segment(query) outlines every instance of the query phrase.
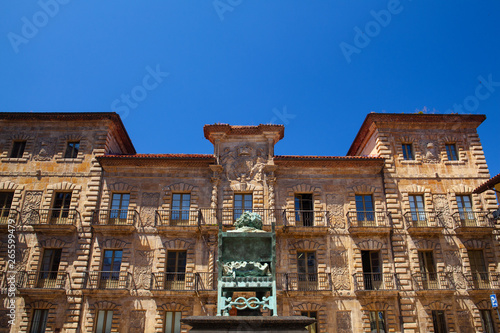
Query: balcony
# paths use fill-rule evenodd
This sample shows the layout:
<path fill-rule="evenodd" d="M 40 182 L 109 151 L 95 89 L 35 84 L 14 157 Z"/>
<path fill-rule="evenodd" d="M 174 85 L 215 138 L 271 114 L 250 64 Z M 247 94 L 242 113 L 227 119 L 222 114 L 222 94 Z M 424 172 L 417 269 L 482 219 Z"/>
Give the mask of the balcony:
<path fill-rule="evenodd" d="M 14 226 L 17 222 L 17 218 L 18 220 L 19 213 L 17 210 L 13 209 L 0 209 L 0 229 L 7 229 L 7 228 L 9 224 L 9 220 L 13 220 L 14 222 Z"/>
<path fill-rule="evenodd" d="M 287 291 L 332 291 L 332 282 L 330 273 L 277 273 L 277 289 Z"/>
<path fill-rule="evenodd" d="M 70 281 L 68 272 L 54 271 L 19 271 L 16 275 L 16 287 L 21 290 L 24 289 L 29 289 L 28 293 L 32 294 L 35 289 L 38 293 L 46 290 L 51 293 L 58 290 L 64 292 L 66 288 L 66 281 Z"/>
<path fill-rule="evenodd" d="M 262 219 L 264 229 L 269 229 L 273 222 L 277 225 L 282 225 L 281 219 L 283 210 L 256 208 L 246 210 L 227 208 L 220 209 L 202 208 L 199 212 L 200 225 L 205 226 L 216 226 L 220 224 L 227 227 L 231 227 L 238 218 L 246 211 L 259 214 Z"/>
<path fill-rule="evenodd" d="M 452 215 L 455 225 L 455 231 L 458 233 L 490 233 L 493 231 L 495 224 L 495 220 L 491 212 L 483 211 L 485 212 L 471 212 L 464 211 L 460 212 L 457 212 Z"/>
<path fill-rule="evenodd" d="M 347 216 L 348 227 L 350 234 L 360 234 L 389 233 L 391 229 L 390 216 L 388 212 L 384 211 L 349 211 L 346 216 Z"/>
<path fill-rule="evenodd" d="M 283 213 L 283 218 L 282 222 L 285 229 L 288 230 L 301 232 L 305 231 L 308 232 L 315 231 L 322 232 L 330 226 L 330 211 L 300 210 L 285 210 Z"/>
<path fill-rule="evenodd" d="M 391 273 L 353 273 L 354 286 L 354 290 L 356 293 L 363 292 L 368 293 L 372 293 L 376 295 L 380 292 L 385 291 L 398 291 L 398 286 L 395 274 Z"/>
<path fill-rule="evenodd" d="M 85 272 L 85 283 L 86 289 L 111 290 L 129 290 L 132 285 L 132 274 L 128 272 L 116 271 L 94 271 L 90 272 Z"/>
<path fill-rule="evenodd" d="M 439 234 L 443 232 L 444 226 L 441 220 L 441 216 L 433 211 L 419 211 L 415 212 L 407 212 L 403 215 L 406 223 L 407 229 L 410 234 L 418 235 L 433 234 Z"/>
<path fill-rule="evenodd" d="M 189 209 L 191 210 L 155 210 L 155 225 L 160 231 L 164 231 L 169 230 L 176 227 L 198 227 L 202 220 L 200 216 L 202 210 Z"/>
<path fill-rule="evenodd" d="M 452 291 L 456 289 L 456 287 L 452 272 L 441 272 L 437 273 L 435 272 L 433 273 L 416 273 L 412 275 L 415 285 L 417 291 L 428 291 L 441 290 L 443 291 L 448 290 Z"/>
<path fill-rule="evenodd" d="M 23 219 L 26 225 L 31 225 L 37 232 L 61 234 L 74 232 L 76 229 L 76 222 L 79 217 L 79 212 L 74 209 L 41 209 L 37 210 L 32 210 L 24 214 Z"/>
<path fill-rule="evenodd" d="M 198 272 L 200 273 L 176 273 L 158 272 L 152 274 L 151 291 L 212 291 L 217 290 L 217 277 L 216 273 Z"/>
<path fill-rule="evenodd" d="M 496 290 L 500 289 L 500 273 L 496 272 L 473 272 L 465 275 L 465 277 L 467 282 L 467 286 L 469 291 L 483 291 Z"/>
<path fill-rule="evenodd" d="M 92 226 L 95 230 L 104 234 L 115 234 L 132 233 L 135 229 L 138 219 L 138 215 L 137 211 L 133 210 L 117 209 L 112 209 L 108 210 L 94 210 L 92 218 Z"/>

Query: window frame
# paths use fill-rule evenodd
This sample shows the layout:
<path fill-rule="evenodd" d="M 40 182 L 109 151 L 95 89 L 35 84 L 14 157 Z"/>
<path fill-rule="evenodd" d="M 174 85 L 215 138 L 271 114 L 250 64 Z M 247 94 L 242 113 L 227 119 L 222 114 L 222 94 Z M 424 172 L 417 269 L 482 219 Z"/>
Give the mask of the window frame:
<path fill-rule="evenodd" d="M 182 330 L 182 324 L 180 321 L 182 317 L 182 311 L 165 311 L 164 319 L 163 332 L 166 333 L 180 333 Z M 168 327 L 168 315 L 172 313 L 172 318 L 170 327 Z"/>
<path fill-rule="evenodd" d="M 14 192 L 10 191 L 0 191 L 0 224 L 5 224 L 7 223 L 10 216 L 10 211 L 12 208 L 12 204 L 14 200 Z"/>
<path fill-rule="evenodd" d="M 307 331 L 310 333 L 317 333 L 318 331 L 318 312 L 316 311 L 304 310 L 306 311 L 301 311 L 301 316 L 303 316 L 316 319 L 316 322 L 306 326 Z"/>
<path fill-rule="evenodd" d="M 240 217 L 245 211 L 248 211 L 253 212 L 253 193 L 249 192 L 243 192 L 241 193 L 234 193 L 233 204 L 233 219 L 234 221 Z M 246 206 L 246 203 L 248 203 L 247 197 L 250 197 L 250 206 L 249 210 Z M 236 206 L 237 202 L 241 202 L 241 208 L 237 208 Z M 237 197 L 241 197 L 241 200 L 237 200 Z"/>
<path fill-rule="evenodd" d="M 460 160 L 456 143 L 446 143 L 445 146 L 446 153 L 447 155 L 448 161 L 458 161 Z"/>
<path fill-rule="evenodd" d="M 59 223 L 66 224 L 64 223 L 70 216 L 71 202 L 73 195 L 72 191 L 59 191 L 55 192 L 54 191 L 52 207 L 50 213 L 50 217 L 51 223 L 55 223 L 55 224 Z M 58 198 L 59 194 L 64 196 L 62 198 Z"/>
<path fill-rule="evenodd" d="M 401 143 L 402 154 L 403 156 L 403 160 L 408 161 L 413 161 L 415 160 L 415 156 L 413 144 L 411 143 Z"/>
<path fill-rule="evenodd" d="M 445 310 L 432 310 L 432 317 L 434 332 L 437 333 L 446 333 L 447 331 L 446 314 Z"/>
<path fill-rule="evenodd" d="M 314 226 L 314 197 L 313 193 L 294 193 L 294 204 L 295 218 L 295 222 L 297 226 L 303 226 L 307 227 Z M 304 209 L 308 207 L 310 209 Z"/>
<path fill-rule="evenodd" d="M 497 333 L 497 330 L 495 322 L 495 317 L 490 309 L 479 309 L 480 313 L 481 320 L 482 326 L 484 330 L 484 333 Z M 489 314 L 486 316 L 487 317 L 489 318 L 485 318 L 485 314 Z M 488 321 L 487 323 L 485 319 L 489 320 Z"/>
<path fill-rule="evenodd" d="M 46 332 L 48 319 L 49 309 L 33 309 L 33 314 L 31 319 L 31 323 L 29 333 L 41 333 Z M 35 328 L 35 320 L 34 322 L 37 313 L 41 313 L 40 318 L 41 320 L 36 321 L 37 325 Z M 41 327 L 42 323 L 45 323 L 44 327 Z"/>
<path fill-rule="evenodd" d="M 176 223 L 189 223 L 190 218 L 191 202 L 191 197 L 192 199 L 191 193 L 181 192 L 174 192 L 171 197 L 170 218 L 171 222 Z M 174 203 L 177 201 L 179 202 L 179 207 L 176 209 Z M 179 200 L 176 201 L 176 196 L 179 196 Z M 187 202 L 187 208 L 183 207 Z M 188 197 L 187 201 L 184 197 Z"/>
<path fill-rule="evenodd" d="M 80 140 L 75 140 L 73 141 L 67 141 L 64 156 L 65 159 L 74 159 L 78 158 L 78 155 L 80 151 Z M 76 155 L 75 153 L 76 151 Z"/>
<path fill-rule="evenodd" d="M 131 193 L 129 192 L 114 192 L 111 196 L 110 208 L 109 215 L 109 220 L 114 223 L 118 222 L 118 224 L 122 224 L 128 222 L 128 214 L 130 205 Z M 118 208 L 114 208 L 115 196 L 119 195 L 120 197 L 118 205 Z M 128 195 L 127 204 L 125 209 L 123 205 L 125 195 Z"/>
<path fill-rule="evenodd" d="M 113 310 L 105 309 L 99 309 L 97 311 L 95 325 L 94 333 L 110 333 L 112 328 L 112 324 L 114 312 Z M 101 315 L 101 313 L 104 313 L 104 317 L 102 321 L 103 326 L 99 328 L 99 319 Z M 109 327 L 107 327 L 108 322 L 109 323 Z M 108 318 L 112 319 L 110 320 L 110 322 Z"/>
<path fill-rule="evenodd" d="M 27 140 L 14 140 L 12 146 L 9 156 L 9 158 L 23 158 L 25 150 L 26 150 Z M 22 146 L 16 146 L 20 144 Z"/>
<path fill-rule="evenodd" d="M 355 194 L 355 200 L 356 216 L 357 222 L 365 224 L 370 225 L 375 223 L 375 209 L 374 205 L 373 194 Z M 371 206 L 371 209 L 367 209 L 367 206 Z M 367 198 L 370 198 L 368 203 Z M 369 203 L 369 205 L 366 204 Z"/>
<path fill-rule="evenodd" d="M 369 332 L 382 333 L 386 333 L 388 332 L 387 327 L 386 314 L 384 310 L 372 310 L 374 311 L 369 311 L 370 330 L 372 330 Z M 372 314 L 374 314 L 375 320 L 374 322 L 372 319 Z M 382 312 L 382 318 L 379 317 Z"/>

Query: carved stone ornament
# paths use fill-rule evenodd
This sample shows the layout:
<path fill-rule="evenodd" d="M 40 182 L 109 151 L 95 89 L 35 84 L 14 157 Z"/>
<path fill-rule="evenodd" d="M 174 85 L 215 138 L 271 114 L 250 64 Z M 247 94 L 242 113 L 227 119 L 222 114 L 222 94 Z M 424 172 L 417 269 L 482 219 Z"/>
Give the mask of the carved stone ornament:
<path fill-rule="evenodd" d="M 252 145 L 246 144 L 232 149 L 228 147 L 224 149 L 221 155 L 221 164 L 223 165 L 226 177 L 230 181 L 237 181 L 241 183 L 246 183 L 254 181 L 257 182 L 261 182 L 262 180 L 263 169 L 266 164 L 267 159 L 263 148 L 259 147 L 255 147 Z"/>
<path fill-rule="evenodd" d="M 342 197 L 340 195 L 332 194 L 327 194 L 326 197 L 327 210 L 329 211 L 330 217 L 330 222 L 333 228 L 345 228 L 344 213 L 344 209 Z"/>
<path fill-rule="evenodd" d="M 333 283 L 335 290 L 350 290 L 350 284 L 348 264 L 347 250 L 331 250 L 330 254 L 331 262 L 332 283 Z"/>
<path fill-rule="evenodd" d="M 37 222 L 33 219 L 38 219 L 38 213 L 35 211 L 40 208 L 42 196 L 43 191 L 26 191 L 25 199 L 23 207 L 21 212 L 22 216 L 22 221 L 24 225 L 28 222 Z"/>
<path fill-rule="evenodd" d="M 437 214 L 441 216 L 441 219 L 444 224 L 444 226 L 448 228 L 452 228 L 453 226 L 452 219 L 450 211 L 449 204 L 447 197 L 445 194 L 436 194 L 434 195 L 433 196 L 433 200 L 435 211 Z"/>
<path fill-rule="evenodd" d="M 423 158 L 423 162 L 427 163 L 431 163 L 435 164 L 440 162 L 440 157 L 438 153 L 437 154 L 436 146 L 434 142 L 427 142 L 425 145 L 425 154 Z"/>
<path fill-rule="evenodd" d="M 160 197 L 160 193 L 143 193 L 142 198 L 142 202 L 140 211 L 140 215 L 143 226 L 153 226 L 155 218 L 155 211 L 157 208 Z"/>
<path fill-rule="evenodd" d="M 55 138 L 43 138 L 37 142 L 35 150 L 35 155 L 33 156 L 33 160 L 40 161 L 47 161 L 52 159 L 54 155 L 56 149 L 57 139 Z"/>
<path fill-rule="evenodd" d="M 143 333 L 145 329 L 146 311 L 141 310 L 139 311 L 131 311 L 130 314 L 130 319 L 128 331 L 130 333 Z"/>
<path fill-rule="evenodd" d="M 134 277 L 134 281 L 136 285 L 137 289 L 149 289 L 151 280 L 151 276 L 154 254 L 154 250 L 149 250 L 147 251 L 137 251 L 136 253 L 134 269 L 133 273 Z"/>
<path fill-rule="evenodd" d="M 352 327 L 351 312 L 349 311 L 337 311 L 336 315 L 337 323 L 337 333 L 352 333 Z"/>

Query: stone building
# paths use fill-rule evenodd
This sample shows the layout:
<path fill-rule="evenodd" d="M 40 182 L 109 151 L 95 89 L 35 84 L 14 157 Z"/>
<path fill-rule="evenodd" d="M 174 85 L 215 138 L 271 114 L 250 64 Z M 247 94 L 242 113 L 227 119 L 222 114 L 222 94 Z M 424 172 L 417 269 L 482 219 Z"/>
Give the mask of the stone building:
<path fill-rule="evenodd" d="M 0 332 L 187 332 L 189 328 L 179 323 L 182 316 L 216 314 L 218 224 L 227 229 L 244 210 L 260 213 L 267 231 L 274 222 L 277 234 L 277 292 L 279 315 L 305 315 L 317 318 L 316 327 L 308 327 L 311 332 L 498 332 L 500 323 L 488 297 L 500 289 L 498 225 L 490 213 L 498 208 L 493 190 L 473 194 L 472 190 L 491 178 L 476 129 L 486 118 L 482 115 L 368 114 L 346 156 L 280 156 L 274 154 L 274 145 L 285 136 L 283 125 L 233 126 L 225 124 L 205 125 L 203 134 L 214 146 L 214 154 L 137 154 L 119 116 L 114 113 L 0 113 L 0 274 L 2 303 Z M 15 318 L 9 317 L 11 303 L 15 308 Z M 15 297 L 8 293 L 16 286 Z"/>

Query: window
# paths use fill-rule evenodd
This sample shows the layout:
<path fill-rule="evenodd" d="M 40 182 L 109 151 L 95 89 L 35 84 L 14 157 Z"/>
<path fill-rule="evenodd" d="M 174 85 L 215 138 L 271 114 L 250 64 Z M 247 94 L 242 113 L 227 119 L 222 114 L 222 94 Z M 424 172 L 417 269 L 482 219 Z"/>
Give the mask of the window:
<path fill-rule="evenodd" d="M 437 333 L 445 333 L 447 332 L 446 325 L 446 319 L 444 310 L 433 310 L 432 313 L 434 332 Z"/>
<path fill-rule="evenodd" d="M 113 312 L 112 310 L 99 310 L 97 315 L 97 319 L 95 333 L 110 333 L 112 324 Z"/>
<path fill-rule="evenodd" d="M 167 333 L 180 333 L 181 331 L 181 323 L 180 321 L 182 312 L 175 312 L 167 311 L 165 315 L 165 323 L 164 332 Z"/>
<path fill-rule="evenodd" d="M 22 158 L 25 149 L 26 143 L 26 141 L 14 141 L 13 143 L 13 147 L 10 156 L 10 158 Z"/>
<path fill-rule="evenodd" d="M 491 312 L 492 311 L 485 309 L 487 310 L 480 310 L 481 317 L 483 329 L 484 329 L 484 333 L 496 333 L 495 326 Z"/>
<path fill-rule="evenodd" d="M 110 217 L 110 223 L 119 224 L 126 224 L 127 221 L 128 209 L 130 198 L 130 194 L 126 193 L 114 193 L 112 197 L 112 202 L 111 209 L 109 217 Z"/>
<path fill-rule="evenodd" d="M 427 226 L 426 216 L 424 202 L 424 197 L 421 195 L 409 195 L 410 209 L 411 215 L 411 219 L 416 225 L 417 226 L 423 227 Z"/>
<path fill-rule="evenodd" d="M 171 220 L 172 224 L 189 224 L 190 204 L 190 194 L 184 193 L 173 193 L 172 197 Z"/>
<path fill-rule="evenodd" d="M 406 143 L 404 144 L 402 144 L 403 156 L 404 160 L 414 160 L 413 150 L 412 148 L 412 144 Z"/>
<path fill-rule="evenodd" d="M 438 281 L 437 277 L 436 268 L 433 256 L 433 251 L 418 251 L 419 262 L 420 266 L 421 277 L 422 289 L 438 289 Z"/>
<path fill-rule="evenodd" d="M 13 198 L 13 193 L 11 192 L 0 192 L 0 224 L 7 224 L 8 222 L 10 211 L 11 206 Z"/>
<path fill-rule="evenodd" d="M 238 219 L 242 214 L 243 212 L 248 211 L 252 211 L 252 205 L 253 203 L 252 194 L 235 194 L 234 199 L 234 220 Z"/>
<path fill-rule="evenodd" d="M 313 205 L 313 201 L 312 194 L 295 194 L 295 221 L 297 226 L 313 226 L 314 224 Z"/>
<path fill-rule="evenodd" d="M 489 279 L 484 257 L 484 254 L 482 250 L 467 250 L 468 255 L 470 263 L 471 273 L 472 277 L 472 281 L 475 289 L 489 289 Z"/>
<path fill-rule="evenodd" d="M 380 260 L 380 255 L 379 251 L 361 251 L 362 257 L 363 280 L 364 284 L 365 290 L 378 290 L 383 288 L 382 271 L 382 266 Z"/>
<path fill-rule="evenodd" d="M 385 312 L 386 311 L 370 311 L 370 332 L 375 333 L 386 333 Z"/>
<path fill-rule="evenodd" d="M 297 254 L 298 283 L 299 290 L 317 290 L 317 276 L 316 253 L 313 251 L 298 251 Z"/>
<path fill-rule="evenodd" d="M 167 254 L 166 273 L 165 288 L 171 290 L 183 290 L 184 287 L 187 251 L 168 251 Z"/>
<path fill-rule="evenodd" d="M 111 288 L 111 289 L 120 287 L 120 270 L 122 259 L 123 250 L 105 250 L 104 253 L 102 266 L 102 270 L 100 278 L 100 288 Z"/>
<path fill-rule="evenodd" d="M 43 254 L 42 263 L 40 269 L 38 283 L 38 288 L 53 288 L 57 287 L 57 281 L 62 249 L 44 249 Z"/>
<path fill-rule="evenodd" d="M 80 143 L 79 141 L 74 141 L 76 142 L 68 142 L 67 144 L 65 153 L 64 158 L 76 158 L 78 155 Z"/>
<path fill-rule="evenodd" d="M 312 318 L 317 319 L 317 312 L 315 311 L 301 311 L 301 315 L 304 316 Z M 317 323 L 313 323 L 313 324 L 307 326 L 306 328 L 308 332 L 312 333 L 316 333 L 317 331 Z"/>
<path fill-rule="evenodd" d="M 474 226 L 476 225 L 474 215 L 472 211 L 472 208 L 471 199 L 469 195 L 457 195 L 456 198 L 459 216 L 461 223 L 465 226 Z"/>
<path fill-rule="evenodd" d="M 35 309 L 34 312 L 31 326 L 30 333 L 44 333 L 46 329 L 48 314 L 48 309 Z"/>
<path fill-rule="evenodd" d="M 449 161 L 456 161 L 458 160 L 458 156 L 456 146 L 456 144 L 446 144 L 446 150 L 447 156 Z"/>
<path fill-rule="evenodd" d="M 374 211 L 373 204 L 373 200 L 372 195 L 356 195 L 355 198 L 356 204 L 357 220 L 360 226 L 368 225 L 375 225 Z"/>
<path fill-rule="evenodd" d="M 72 193 L 70 192 L 56 192 L 55 195 L 54 204 L 51 213 L 51 218 L 50 223 L 61 224 L 67 224 L 69 215 L 69 210 L 70 206 Z"/>

